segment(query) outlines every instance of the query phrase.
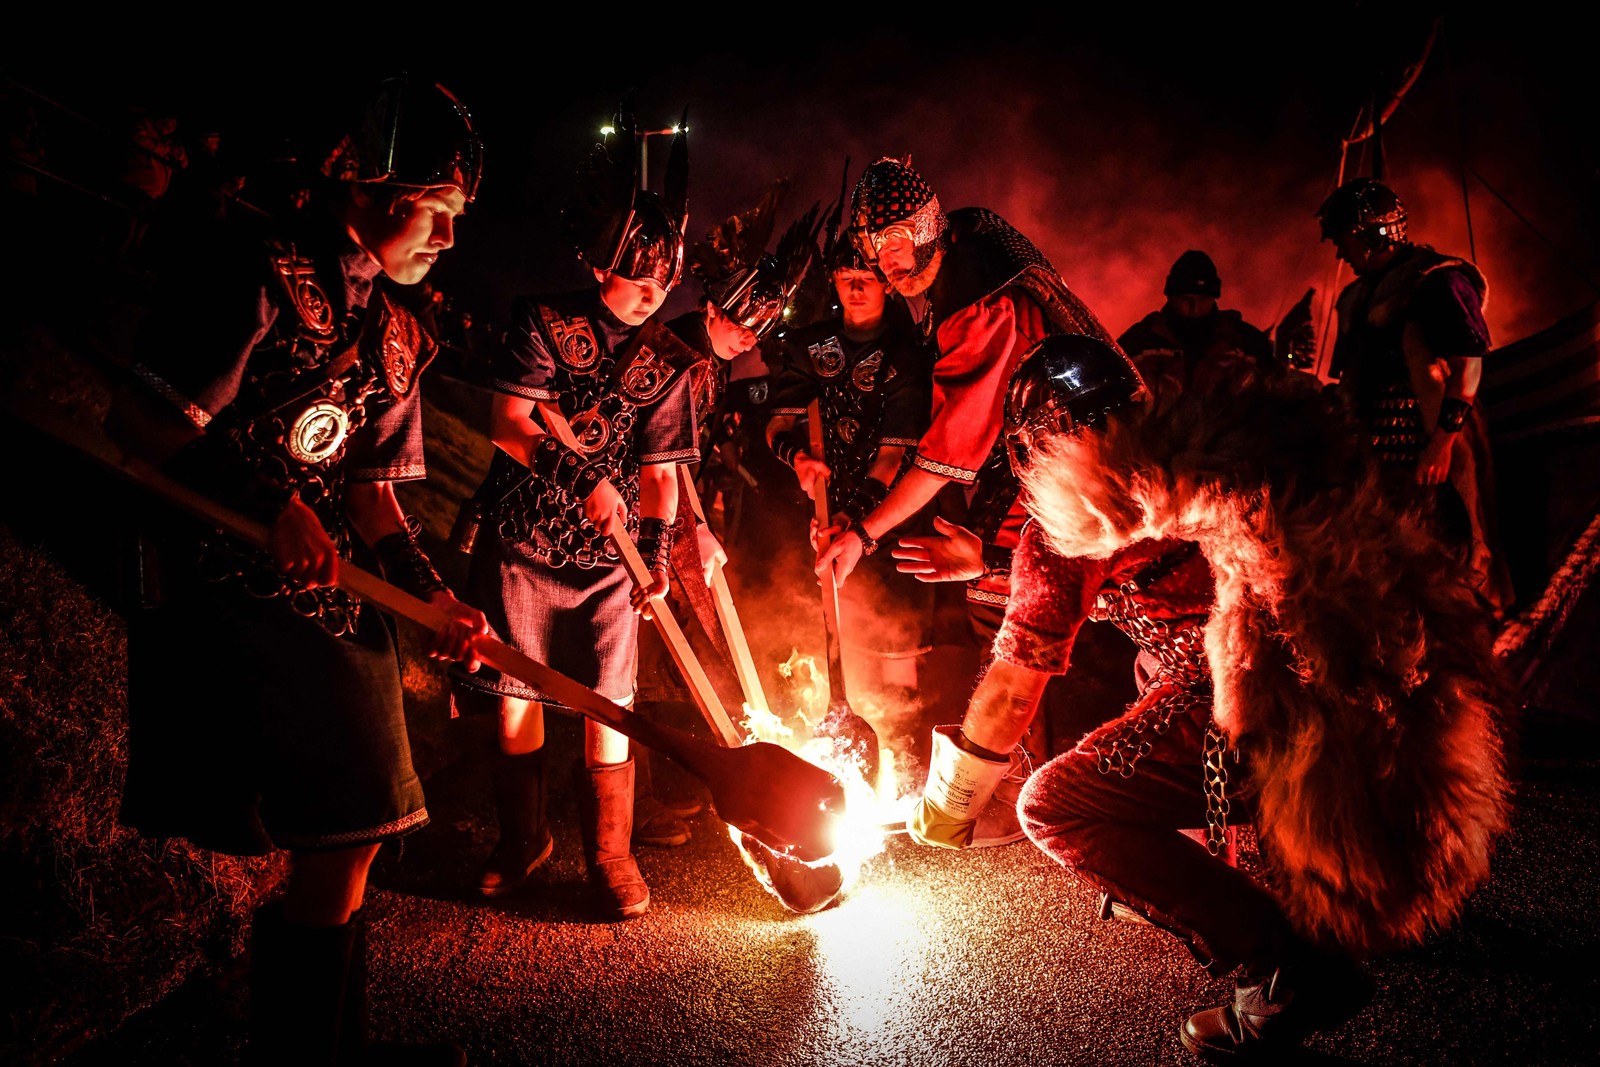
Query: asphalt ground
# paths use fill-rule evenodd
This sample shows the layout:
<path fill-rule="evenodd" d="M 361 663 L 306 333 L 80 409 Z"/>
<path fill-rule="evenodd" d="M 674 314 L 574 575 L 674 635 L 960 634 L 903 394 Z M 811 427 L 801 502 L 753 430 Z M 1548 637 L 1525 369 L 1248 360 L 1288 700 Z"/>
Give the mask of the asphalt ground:
<path fill-rule="evenodd" d="M 929 849 L 895 834 L 830 908 L 798 915 L 760 885 L 714 813 L 696 816 L 688 845 L 638 852 L 653 898 L 646 915 L 624 923 L 599 922 L 588 908 L 569 767 L 561 760 L 551 785 L 556 853 L 523 893 L 491 903 L 472 892 L 476 869 L 492 842 L 492 809 L 483 762 L 464 754 L 436 770 L 426 782 L 434 822 L 379 858 L 369 899 L 372 1032 L 382 1038 L 456 1041 L 475 1065 L 888 1065 L 1193 1064 L 1176 1033 L 1188 1014 L 1228 1000 L 1231 984 L 1205 975 L 1179 943 L 1149 925 L 1097 918 L 1097 896 L 1027 843 L 963 853 Z M 1600 846 L 1600 757 L 1592 735 L 1531 735 L 1519 764 L 1515 817 L 1488 882 L 1474 895 L 1458 925 L 1418 948 L 1370 962 L 1377 993 L 1366 1012 L 1337 1030 L 1315 1035 L 1291 1062 L 1308 1064 L 1425 1065 L 1595 1063 L 1600 1000 L 1593 961 L 1600 944 Z M 70 1065 L 232 1064 L 241 1054 L 245 1000 L 243 963 L 200 977 L 68 1061 Z M 577 720 L 552 722 L 552 749 L 576 754 Z M 1246 833 L 1241 863 L 1253 857 Z"/>

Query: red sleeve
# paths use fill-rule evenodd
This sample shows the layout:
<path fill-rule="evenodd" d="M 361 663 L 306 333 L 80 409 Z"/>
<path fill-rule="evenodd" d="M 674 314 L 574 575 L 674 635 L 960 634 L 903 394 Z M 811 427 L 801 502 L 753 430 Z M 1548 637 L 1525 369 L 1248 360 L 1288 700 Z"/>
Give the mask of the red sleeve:
<path fill-rule="evenodd" d="M 1064 557 L 1047 548 L 1037 523 L 1029 523 L 1024 529 L 1012 562 L 1010 593 L 1005 615 L 991 647 L 995 656 L 1015 665 L 1047 674 L 1066 674 L 1075 637 L 1089 615 L 1107 572 L 1108 560 Z"/>
<path fill-rule="evenodd" d="M 939 328 L 936 339 L 940 354 L 934 368 L 931 424 L 919 443 L 915 465 L 964 485 L 972 484 L 1001 431 L 1006 388 L 1019 359 L 1051 330 L 1042 308 L 1020 288 L 1006 287 L 949 317 Z"/>

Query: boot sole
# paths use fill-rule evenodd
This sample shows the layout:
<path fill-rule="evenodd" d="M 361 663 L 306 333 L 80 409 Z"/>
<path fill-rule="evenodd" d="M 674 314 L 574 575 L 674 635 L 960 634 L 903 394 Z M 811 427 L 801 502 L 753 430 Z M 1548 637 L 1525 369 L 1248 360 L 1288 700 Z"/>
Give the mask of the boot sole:
<path fill-rule="evenodd" d="M 491 899 L 502 897 L 515 892 L 525 886 L 535 870 L 546 862 L 553 852 L 553 838 L 552 838 L 517 879 L 490 886 L 480 883 L 478 888 L 481 896 Z"/>

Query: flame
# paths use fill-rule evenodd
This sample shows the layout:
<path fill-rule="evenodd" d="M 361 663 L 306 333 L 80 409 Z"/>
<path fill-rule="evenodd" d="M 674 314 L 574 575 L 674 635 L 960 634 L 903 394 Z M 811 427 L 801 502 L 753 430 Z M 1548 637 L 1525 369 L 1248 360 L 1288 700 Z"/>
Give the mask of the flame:
<path fill-rule="evenodd" d="M 841 885 L 837 898 L 849 893 L 859 881 L 866 863 L 883 851 L 891 825 L 904 822 L 914 797 L 899 797 L 900 775 L 898 766 L 903 756 L 883 744 L 876 782 L 866 782 L 862 767 L 855 760 L 838 758 L 833 739 L 815 734 L 816 725 L 823 720 L 831 697 L 825 674 L 818 670 L 816 658 L 795 651 L 777 670 L 790 683 L 799 707 L 787 718 L 764 708 L 743 705 L 743 724 L 749 740 L 775 743 L 836 775 L 846 794 L 845 814 L 834 823 L 834 852 L 807 867 L 838 867 Z M 761 885 L 789 905 L 774 886 L 766 866 L 754 858 L 742 832 L 729 825 L 728 832 Z M 869 698 L 856 711 L 871 723 L 884 717 Z"/>

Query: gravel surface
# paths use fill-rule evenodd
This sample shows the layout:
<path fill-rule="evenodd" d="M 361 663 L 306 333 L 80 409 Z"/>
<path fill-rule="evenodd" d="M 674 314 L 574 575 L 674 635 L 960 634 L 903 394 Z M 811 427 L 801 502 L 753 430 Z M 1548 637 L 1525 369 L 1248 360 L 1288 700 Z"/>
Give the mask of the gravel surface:
<path fill-rule="evenodd" d="M 930 850 L 893 835 L 834 907 L 811 915 L 795 915 L 758 884 L 714 813 L 696 817 L 688 845 L 639 853 L 653 895 L 649 913 L 625 924 L 598 923 L 587 911 L 574 801 L 564 773 L 553 782 L 556 853 L 523 894 L 490 904 L 470 892 L 476 867 L 492 841 L 488 786 L 481 763 L 465 757 L 439 769 L 427 783 L 434 823 L 379 860 L 370 897 L 373 1032 L 387 1038 L 457 1041 L 476 1065 L 714 1064 L 806 1067 L 1067 1064 L 1193 1064 L 1176 1035 L 1185 1016 L 1228 999 L 1230 984 L 1205 975 L 1176 941 L 1149 925 L 1096 919 L 1097 899 L 1027 843 L 967 853 Z M 1457 927 L 1421 948 L 1372 962 L 1378 992 L 1368 1011 L 1337 1031 L 1314 1036 L 1296 1063 L 1379 1065 L 1594 1063 L 1598 991 L 1591 961 L 1600 944 L 1596 834 L 1600 811 L 1600 758 L 1566 745 L 1558 757 L 1529 761 L 1523 772 L 1514 830 L 1502 847 L 1496 869 Z M 236 1061 L 242 1041 L 242 969 L 197 980 L 69 1062 L 88 1064 L 218 1064 Z M 576 728 L 563 718 L 552 731 L 552 744 L 576 753 Z"/>

